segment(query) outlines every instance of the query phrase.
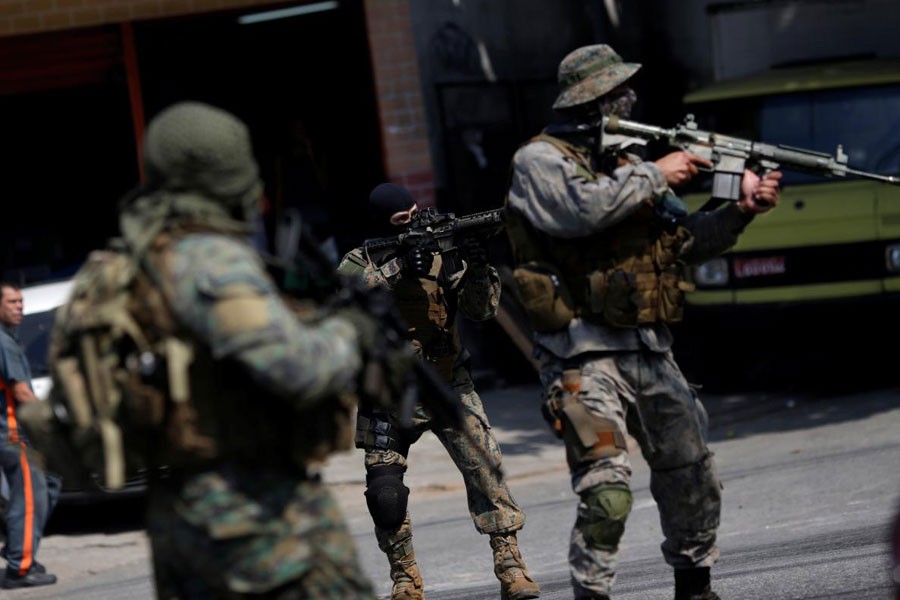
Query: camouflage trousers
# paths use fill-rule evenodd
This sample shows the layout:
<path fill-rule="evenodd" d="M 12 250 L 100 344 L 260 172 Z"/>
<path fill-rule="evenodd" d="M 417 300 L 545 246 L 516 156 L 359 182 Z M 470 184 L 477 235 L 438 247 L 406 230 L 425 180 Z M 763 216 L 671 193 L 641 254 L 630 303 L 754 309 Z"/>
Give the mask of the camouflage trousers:
<path fill-rule="evenodd" d="M 580 390 L 576 398 L 591 414 L 634 438 L 651 469 L 650 491 L 658 506 L 664 539 L 661 548 L 665 561 L 676 568 L 712 566 L 720 555 L 715 541 L 721 510 L 721 486 L 712 455 L 706 444 L 707 414 L 675 362 L 671 353 L 637 352 L 589 353 L 576 358 L 577 366 L 546 354 L 541 355 L 541 379 L 546 399 L 563 392 L 563 370 L 575 367 Z M 632 471 L 627 450 L 599 457 L 575 447 L 579 440 L 565 437 L 573 490 L 582 498 L 578 507 L 579 518 L 589 520 L 591 512 L 583 499 L 596 486 L 611 484 L 630 485 Z M 570 572 L 575 595 L 609 594 L 615 579 L 620 548 L 602 549 L 588 544 L 577 526 L 571 533 L 569 556 Z"/>
<path fill-rule="evenodd" d="M 260 467 L 249 469 L 231 466 L 186 476 L 155 480 L 150 484 L 147 527 L 151 543 L 157 597 L 161 600 L 190 599 L 375 600 L 374 592 L 359 563 L 354 543 L 337 504 L 323 483 Z"/>
<path fill-rule="evenodd" d="M 522 528 L 525 522 L 525 516 L 510 492 L 505 481 L 486 464 L 485 455 L 496 465 L 500 467 L 502 458 L 499 446 L 494 436 L 479 395 L 475 391 L 459 394 L 464 414 L 463 423 L 464 431 L 433 427 L 433 422 L 420 406 L 416 408 L 413 418 L 413 429 L 403 435 L 400 451 L 366 448 L 365 465 L 367 470 L 384 465 L 398 465 L 406 467 L 409 447 L 427 431 L 432 431 L 445 448 L 462 476 L 466 491 L 469 511 L 476 530 L 482 534 L 514 532 Z M 412 534 L 408 518 L 397 532 L 380 532 L 380 536 L 396 540 L 404 539 Z M 391 424 L 397 425 L 396 419 L 391 418 Z"/>

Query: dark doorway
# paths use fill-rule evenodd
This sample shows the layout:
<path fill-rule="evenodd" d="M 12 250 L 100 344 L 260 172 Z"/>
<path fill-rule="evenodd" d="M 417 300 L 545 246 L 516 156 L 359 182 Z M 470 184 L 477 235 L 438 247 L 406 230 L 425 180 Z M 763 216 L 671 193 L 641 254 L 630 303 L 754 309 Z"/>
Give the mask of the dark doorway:
<path fill-rule="evenodd" d="M 231 110 L 250 125 L 271 208 L 266 223 L 271 242 L 274 224 L 291 207 L 299 209 L 305 220 L 313 225 L 319 237 L 334 236 L 342 252 L 350 249 L 359 239 L 358 209 L 373 185 L 384 179 L 380 138 L 362 2 L 348 1 L 329 11 L 241 26 L 238 18 L 251 10 L 141 23 L 134 26 L 147 119 L 172 102 L 188 99 L 208 102 Z M 307 148 L 311 148 L 314 159 L 308 161 Z"/>
<path fill-rule="evenodd" d="M 115 203 L 137 180 L 137 168 L 128 97 L 119 69 L 111 68 L 103 82 L 75 87 L 0 96 L 0 163 L 3 169 L 4 216 L 0 223 L 3 241 L 3 276 L 21 284 L 62 277 L 72 273 L 91 250 L 103 244 L 116 228 Z"/>
<path fill-rule="evenodd" d="M 385 178 L 364 13 L 361 0 L 340 1 L 335 10 L 242 26 L 237 18 L 251 9 L 140 22 L 133 25 L 139 79 L 143 112 L 147 120 L 175 101 L 200 100 L 232 111 L 249 124 L 271 208 L 265 224 L 272 241 L 275 224 L 291 206 L 298 209 L 321 237 L 333 236 L 337 254 L 347 251 L 362 239 L 364 203 L 370 189 Z M 101 246 L 116 230 L 116 203 L 139 179 L 135 133 L 120 27 L 86 29 L 0 39 L 0 159 L 5 177 L 0 266 L 3 276 L 23 284 L 70 275 L 91 249 Z M 308 145 L 315 149 L 316 169 L 312 169 L 296 154 Z"/>

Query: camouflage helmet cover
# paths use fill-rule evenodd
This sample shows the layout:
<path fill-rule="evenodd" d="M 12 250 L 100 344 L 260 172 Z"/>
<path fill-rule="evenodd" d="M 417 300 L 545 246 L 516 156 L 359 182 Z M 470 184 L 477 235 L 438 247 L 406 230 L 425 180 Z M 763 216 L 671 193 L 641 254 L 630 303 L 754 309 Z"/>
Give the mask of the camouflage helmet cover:
<path fill-rule="evenodd" d="M 260 189 L 258 166 L 254 158 L 248 129 L 242 121 L 227 111 L 199 102 L 179 102 L 162 111 L 149 123 L 143 144 L 143 161 L 145 178 L 150 185 L 174 191 L 195 192 L 228 205 L 241 205 L 248 194 Z"/>
<path fill-rule="evenodd" d="M 619 55 L 607 44 L 597 44 L 578 48 L 566 56 L 560 63 L 558 73 L 558 82 L 560 91 L 553 105 L 553 109 L 564 109 L 592 101 L 607 93 L 633 76 L 642 65 L 635 63 L 625 63 Z"/>

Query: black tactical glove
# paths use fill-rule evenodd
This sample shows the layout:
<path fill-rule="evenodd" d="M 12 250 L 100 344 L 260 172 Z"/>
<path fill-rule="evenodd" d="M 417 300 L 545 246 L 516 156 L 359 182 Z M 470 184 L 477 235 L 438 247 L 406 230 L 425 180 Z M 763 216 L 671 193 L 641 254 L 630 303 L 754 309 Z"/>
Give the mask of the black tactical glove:
<path fill-rule="evenodd" d="M 439 249 L 435 243 L 431 242 L 421 242 L 411 247 L 405 254 L 402 259 L 404 269 L 404 273 L 413 277 L 420 278 L 435 279 L 430 273 L 432 268 L 435 254 L 439 253 Z"/>
<path fill-rule="evenodd" d="M 463 237 L 460 243 L 469 267 L 483 268 L 487 266 L 489 262 L 487 245 L 484 239 L 473 236 Z"/>

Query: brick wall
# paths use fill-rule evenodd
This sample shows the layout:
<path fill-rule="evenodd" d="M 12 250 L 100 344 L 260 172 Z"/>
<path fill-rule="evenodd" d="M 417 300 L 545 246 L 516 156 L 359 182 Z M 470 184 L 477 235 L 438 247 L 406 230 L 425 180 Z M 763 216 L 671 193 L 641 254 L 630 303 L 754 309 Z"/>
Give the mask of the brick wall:
<path fill-rule="evenodd" d="M 433 206 L 435 202 L 434 181 L 428 136 L 428 125 L 426 120 L 409 8 L 409 0 L 365 0 L 365 7 L 381 129 L 386 171 L 390 180 L 408 187 L 421 206 Z"/>

